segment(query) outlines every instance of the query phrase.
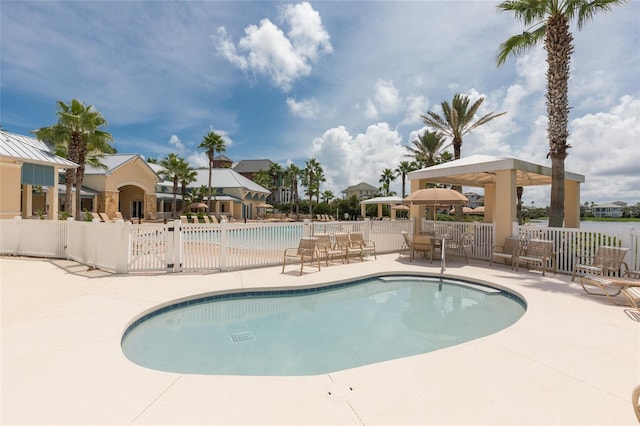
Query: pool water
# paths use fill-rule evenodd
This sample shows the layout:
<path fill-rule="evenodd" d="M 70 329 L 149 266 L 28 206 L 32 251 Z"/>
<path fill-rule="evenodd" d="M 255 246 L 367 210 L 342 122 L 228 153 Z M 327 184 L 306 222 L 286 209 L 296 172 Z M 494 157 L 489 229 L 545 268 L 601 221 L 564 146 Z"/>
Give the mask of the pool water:
<path fill-rule="evenodd" d="M 220 295 L 177 304 L 139 319 L 130 326 L 122 340 L 123 353 L 132 361 L 144 367 L 171 372 L 218 375 L 310 375 L 321 374 L 434 351 L 489 335 L 512 325 L 525 313 L 525 303 L 516 296 L 490 287 L 436 278 L 408 276 L 384 276 L 317 289 L 253 292 L 246 294 Z"/>

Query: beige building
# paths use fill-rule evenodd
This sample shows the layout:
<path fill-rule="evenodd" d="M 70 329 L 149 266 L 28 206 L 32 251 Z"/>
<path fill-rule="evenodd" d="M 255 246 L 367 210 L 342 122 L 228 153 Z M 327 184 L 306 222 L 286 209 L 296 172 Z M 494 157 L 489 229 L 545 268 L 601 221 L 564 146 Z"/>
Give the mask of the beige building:
<path fill-rule="evenodd" d="M 48 146 L 35 138 L 16 134 L 2 130 L 0 134 L 0 219 L 6 219 L 18 216 L 25 218 L 38 217 L 52 219 L 58 217 L 59 207 L 59 179 L 60 171 L 67 168 L 77 168 L 76 164 L 53 154 Z"/>
<path fill-rule="evenodd" d="M 24 218 L 39 217 L 53 219 L 58 218 L 60 211 L 64 211 L 65 186 L 59 182 L 65 168 L 78 166 L 73 163 L 52 153 L 49 146 L 36 138 L 0 131 L 0 218 L 12 218 L 19 215 Z M 112 218 L 116 218 L 116 212 L 120 212 L 125 219 L 133 218 L 170 217 L 173 192 L 172 183 L 164 181 L 157 175 L 162 166 L 147 163 L 140 154 L 116 154 L 104 156 L 100 161 L 104 167 L 86 166 L 83 186 L 80 192 L 82 211 L 105 213 Z M 258 216 L 259 205 L 263 205 L 271 192 L 229 168 L 213 169 L 212 185 L 214 190 L 212 214 L 224 214 L 237 220 L 254 218 Z M 196 181 L 189 185 L 189 190 L 208 185 L 208 169 L 199 169 Z M 178 194 L 178 211 L 182 210 L 182 197 Z M 76 195 L 74 191 L 72 205 L 74 209 Z"/>

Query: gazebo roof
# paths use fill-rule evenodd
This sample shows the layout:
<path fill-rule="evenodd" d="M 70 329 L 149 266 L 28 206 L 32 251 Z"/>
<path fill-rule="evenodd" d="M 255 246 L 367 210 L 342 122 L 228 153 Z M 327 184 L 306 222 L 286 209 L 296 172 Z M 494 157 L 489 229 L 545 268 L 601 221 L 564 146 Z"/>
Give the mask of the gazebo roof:
<path fill-rule="evenodd" d="M 408 173 L 407 175 L 410 180 L 423 179 L 430 182 L 476 187 L 482 187 L 486 184 L 495 183 L 495 172 L 505 170 L 516 170 L 516 186 L 551 185 L 552 168 L 513 158 L 498 157 L 483 155 L 476 155 L 440 164 Z M 569 172 L 565 172 L 565 179 L 583 183 L 585 179 L 584 175 Z"/>
<path fill-rule="evenodd" d="M 362 199 L 361 204 L 398 204 L 402 203 L 403 199 L 400 197 L 388 196 L 390 197 L 380 197 L 363 200 Z"/>

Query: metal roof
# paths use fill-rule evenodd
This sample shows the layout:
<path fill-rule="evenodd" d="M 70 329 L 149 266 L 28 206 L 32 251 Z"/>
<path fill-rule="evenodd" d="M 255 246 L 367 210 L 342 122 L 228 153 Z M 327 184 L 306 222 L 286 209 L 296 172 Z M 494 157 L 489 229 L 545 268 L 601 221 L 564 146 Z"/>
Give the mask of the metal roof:
<path fill-rule="evenodd" d="M 105 169 L 100 167 L 94 167 L 88 164 L 86 166 L 85 175 L 107 175 L 126 164 L 133 161 L 140 160 L 153 173 L 160 179 L 155 170 L 140 154 L 105 154 L 99 161 L 108 168 Z"/>
<path fill-rule="evenodd" d="M 516 186 L 551 185 L 552 168 L 512 158 L 498 157 L 482 155 L 475 155 L 437 165 L 408 173 L 409 180 L 423 179 L 429 182 L 464 186 L 479 187 L 496 182 L 495 172 L 505 170 L 516 170 Z M 565 171 L 565 179 L 582 183 L 585 179 L 584 175 L 577 174 Z"/>
<path fill-rule="evenodd" d="M 250 160 L 241 160 L 233 166 L 233 170 L 239 173 L 255 173 L 261 170 L 269 171 L 270 168 L 273 163 L 271 160 L 265 159 L 254 159 Z"/>
<path fill-rule="evenodd" d="M 19 135 L 2 130 L 0 133 L 0 157 L 13 159 L 28 163 L 51 166 L 56 166 L 62 168 L 77 168 L 78 165 L 66 159 L 53 154 L 45 143 L 35 138 L 27 136 Z"/>
<path fill-rule="evenodd" d="M 259 185 L 238 173 L 232 169 L 226 168 L 214 168 L 212 171 L 212 187 L 219 188 L 241 188 L 251 192 L 266 194 L 270 194 L 271 191 Z M 188 186 L 191 188 L 195 188 L 208 185 L 208 169 L 196 169 L 197 175 L 196 180 Z M 158 164 L 148 164 L 158 175 L 163 168 Z M 165 179 L 158 184 L 163 185 L 170 181 Z"/>

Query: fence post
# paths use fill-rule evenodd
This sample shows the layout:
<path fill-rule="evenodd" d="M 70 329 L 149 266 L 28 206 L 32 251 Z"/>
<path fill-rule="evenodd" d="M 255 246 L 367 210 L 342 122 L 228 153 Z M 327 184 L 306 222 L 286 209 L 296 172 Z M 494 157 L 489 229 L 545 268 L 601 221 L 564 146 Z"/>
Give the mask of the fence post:
<path fill-rule="evenodd" d="M 71 234 L 70 227 L 72 226 L 69 224 L 75 220 L 73 217 L 68 217 L 66 220 L 66 224 L 67 230 L 65 239 L 65 246 L 64 244 L 65 250 L 65 257 L 68 261 L 70 257 L 69 255 L 70 235 Z"/>
<path fill-rule="evenodd" d="M 227 221 L 221 221 L 220 226 L 219 259 L 220 271 L 226 270 L 229 250 L 228 234 L 229 230 L 230 223 Z"/>
<path fill-rule="evenodd" d="M 131 225 L 129 222 L 117 221 L 118 226 L 120 226 L 120 237 L 119 246 L 123 248 L 122 250 L 119 250 L 119 255 L 116 261 L 115 270 L 119 273 L 128 273 L 128 268 L 131 250 L 132 243 L 131 232 Z M 92 221 L 99 223 L 98 219 Z"/>

